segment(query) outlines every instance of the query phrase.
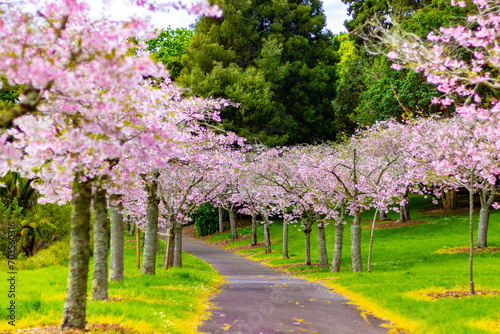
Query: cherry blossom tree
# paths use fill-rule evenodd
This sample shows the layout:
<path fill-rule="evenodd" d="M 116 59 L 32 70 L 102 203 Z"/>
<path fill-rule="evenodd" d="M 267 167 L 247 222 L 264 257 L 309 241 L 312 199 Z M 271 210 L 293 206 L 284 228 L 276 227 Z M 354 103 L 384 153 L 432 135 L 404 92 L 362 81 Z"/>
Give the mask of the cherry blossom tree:
<path fill-rule="evenodd" d="M 132 57 L 128 51 L 134 46 L 130 36 L 137 36 L 150 28 L 145 21 L 134 19 L 122 25 L 105 20 L 90 19 L 88 4 L 75 0 L 31 2 L 34 12 L 25 12 L 14 5 L 5 7 L 0 18 L 0 35 L 1 55 L 0 74 L 5 76 L 10 85 L 20 85 L 25 88 L 17 104 L 12 108 L 3 112 L 1 118 L 2 125 L 10 129 L 2 134 L 0 149 L 2 153 L 1 174 L 9 168 L 18 168 L 27 176 L 36 176 L 45 182 L 37 186 L 46 196 L 44 200 L 64 202 L 71 194 L 73 206 L 68 284 L 61 328 L 84 328 L 89 248 L 91 181 L 98 175 L 109 173 L 114 160 L 131 155 L 138 161 L 148 158 L 141 150 L 142 146 L 152 147 L 157 146 L 173 147 L 174 122 L 165 122 L 169 114 L 156 93 L 162 89 L 153 88 L 150 83 L 144 82 L 143 78 L 153 76 L 164 79 L 167 75 L 163 68 L 147 56 Z M 149 1 L 139 1 L 143 5 L 149 5 Z M 121 141 L 122 135 L 129 138 Z"/>
<path fill-rule="evenodd" d="M 473 279 L 473 212 L 474 207 L 473 195 L 479 192 L 481 200 L 480 222 L 479 227 L 478 239 L 486 244 L 486 237 L 490 207 L 493 203 L 497 190 L 496 182 L 499 169 L 499 157 L 500 153 L 498 132 L 492 131 L 488 121 L 480 123 L 459 117 L 442 120 L 434 119 L 420 120 L 412 125 L 412 135 L 414 139 L 411 145 L 411 155 L 408 160 L 412 163 L 412 168 L 425 171 L 427 182 L 442 183 L 452 187 L 464 187 L 469 191 L 470 237 L 470 293 L 475 294 Z"/>

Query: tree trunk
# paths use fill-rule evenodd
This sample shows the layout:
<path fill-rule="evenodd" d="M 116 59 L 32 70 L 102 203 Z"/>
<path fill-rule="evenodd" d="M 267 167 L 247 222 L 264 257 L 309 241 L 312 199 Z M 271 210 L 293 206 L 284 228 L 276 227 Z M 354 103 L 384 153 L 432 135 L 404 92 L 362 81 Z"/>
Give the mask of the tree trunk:
<path fill-rule="evenodd" d="M 344 227 L 345 211 L 345 205 L 343 202 L 341 205 L 341 213 L 338 221 L 335 225 L 335 238 L 334 251 L 331 270 L 333 272 L 339 272 L 340 270 L 342 254 L 343 236 Z"/>
<path fill-rule="evenodd" d="M 173 230 L 171 227 L 167 228 L 167 238 L 165 247 L 165 251 L 163 265 L 164 268 L 167 269 L 173 265 L 172 256 L 173 258 L 173 253 L 174 235 Z"/>
<path fill-rule="evenodd" d="M 481 190 L 480 193 L 481 207 L 479 217 L 478 232 L 476 246 L 478 248 L 487 248 L 487 234 L 489 222 L 490 210 L 490 205 L 494 202 L 496 195 L 495 189 L 492 189 L 489 194 L 486 190 Z"/>
<path fill-rule="evenodd" d="M 111 237 L 111 249 L 110 264 L 109 281 L 119 281 L 123 280 L 124 274 L 124 234 L 123 223 L 122 204 L 120 203 L 114 206 L 111 202 L 110 209 Z"/>
<path fill-rule="evenodd" d="M 410 214 L 409 203 L 407 203 L 403 205 L 400 205 L 400 222 L 407 222 L 411 220 Z"/>
<path fill-rule="evenodd" d="M 486 248 L 487 246 L 487 232 L 488 228 L 490 211 L 489 208 L 481 208 L 480 210 L 479 219 L 478 232 L 476 246 L 478 248 Z"/>
<path fill-rule="evenodd" d="M 475 291 L 473 279 L 473 241 L 474 243 L 473 236 L 473 213 L 474 209 L 473 198 L 473 182 L 471 177 L 471 183 L 469 191 L 469 207 L 470 229 L 470 257 L 469 272 L 470 294 L 473 295 L 475 294 Z"/>
<path fill-rule="evenodd" d="M 289 259 L 288 248 L 288 223 L 285 221 L 283 221 L 283 259 Z"/>
<path fill-rule="evenodd" d="M 258 245 L 257 244 L 257 218 L 256 214 L 252 214 L 252 241 L 251 245 L 254 246 Z"/>
<path fill-rule="evenodd" d="M 132 220 L 130 224 L 131 224 L 129 232 L 129 235 L 130 237 L 135 235 L 135 233 L 136 225 L 134 220 Z"/>
<path fill-rule="evenodd" d="M 269 223 L 267 217 L 266 218 L 264 221 L 264 230 L 265 248 L 265 254 L 267 254 L 271 253 L 271 244 L 269 227 Z"/>
<path fill-rule="evenodd" d="M 302 222 L 305 239 L 305 265 L 311 265 L 310 242 L 311 224 L 310 220 L 309 222 L 304 218 L 302 218 Z"/>
<path fill-rule="evenodd" d="M 148 195 L 147 201 L 146 216 L 144 239 L 143 263 L 141 272 L 144 274 L 155 274 L 157 240 L 158 224 L 158 206 L 159 202 L 157 195 L 158 182 L 157 180 L 158 174 L 156 171 L 154 178 L 146 187 Z"/>
<path fill-rule="evenodd" d="M 388 220 L 387 213 L 385 211 L 381 210 L 380 212 L 379 210 L 379 219 L 382 220 Z"/>
<path fill-rule="evenodd" d="M 305 241 L 305 265 L 311 265 L 310 243 L 310 237 L 311 229 L 310 227 L 306 227 L 305 229 L 304 227 Z"/>
<path fill-rule="evenodd" d="M 458 208 L 457 195 L 456 190 L 453 188 L 449 188 L 444 190 L 441 196 L 443 207 L 443 209 L 445 213 L 453 211 L 457 209 Z"/>
<path fill-rule="evenodd" d="M 108 298 L 108 286 L 107 282 L 108 278 L 108 240 L 107 213 L 106 190 L 99 187 L 94 188 L 93 199 L 94 227 L 94 262 L 92 286 L 92 300 L 102 300 Z"/>
<path fill-rule="evenodd" d="M 174 250 L 174 261 L 173 265 L 176 267 L 182 267 L 182 226 L 180 222 L 176 221 L 174 223 L 175 234 L 174 235 L 174 245 L 175 243 Z"/>
<path fill-rule="evenodd" d="M 362 264 L 361 251 L 361 228 L 360 224 L 361 214 L 358 210 L 357 212 L 356 210 L 354 219 L 352 223 L 351 230 L 351 248 L 352 264 L 352 268 L 353 272 L 358 272 L 363 270 Z"/>
<path fill-rule="evenodd" d="M 377 208 L 374 215 L 372 224 L 371 229 L 370 241 L 369 248 L 368 260 L 367 271 L 370 272 L 371 272 L 371 260 L 372 250 L 374 231 L 375 227 L 376 219 L 378 208 Z"/>
<path fill-rule="evenodd" d="M 236 226 L 236 216 L 234 211 L 232 207 L 229 211 L 229 215 L 230 221 L 231 231 L 233 240 L 236 240 L 238 237 Z"/>
<path fill-rule="evenodd" d="M 83 176 L 79 173 L 76 173 L 72 186 L 72 211 L 70 243 L 69 268 L 66 294 L 63 311 L 61 329 L 84 329 L 86 322 L 86 308 L 87 286 L 89 268 L 90 246 L 90 227 L 91 185 L 90 181 L 81 182 L 79 178 Z"/>
<path fill-rule="evenodd" d="M 221 234 L 224 230 L 224 229 L 223 222 L 224 224 L 223 217 L 223 209 L 220 205 L 218 208 L 219 222 L 219 231 Z"/>
<path fill-rule="evenodd" d="M 136 264 L 138 269 L 142 268 L 140 266 L 140 230 L 141 229 L 137 228 L 136 241 Z"/>
<path fill-rule="evenodd" d="M 324 223 L 318 220 L 318 245 L 320 261 L 320 267 L 323 269 L 328 269 L 329 267 L 327 251 L 326 244 L 325 232 L 325 228 Z"/>
<path fill-rule="evenodd" d="M 172 237 L 171 235 L 172 241 L 170 244 L 170 248 L 169 251 L 171 255 L 169 258 L 168 266 L 171 267 L 175 266 L 174 265 L 174 261 L 175 243 L 175 236 L 176 230 L 175 232 L 174 224 L 172 224 L 171 231 Z"/>

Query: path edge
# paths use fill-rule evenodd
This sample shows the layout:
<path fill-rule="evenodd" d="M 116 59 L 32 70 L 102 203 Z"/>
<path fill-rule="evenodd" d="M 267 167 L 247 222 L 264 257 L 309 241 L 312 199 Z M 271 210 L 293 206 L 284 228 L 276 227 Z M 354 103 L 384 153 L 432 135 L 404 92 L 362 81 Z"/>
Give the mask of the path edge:
<path fill-rule="evenodd" d="M 343 296 L 347 299 L 346 304 L 354 305 L 361 312 L 361 316 L 368 322 L 367 315 L 380 319 L 385 323 L 380 326 L 390 329 L 387 334 L 409 334 L 418 332 L 419 325 L 416 323 L 395 314 L 387 310 L 383 307 L 361 295 L 352 291 L 341 285 L 333 283 L 332 280 L 325 282 L 320 279 L 312 279 L 302 275 L 292 275 L 314 283 L 319 284 L 328 289 L 333 289 L 334 292 Z M 213 247 L 224 249 L 224 250 L 244 257 L 258 263 L 263 264 L 270 268 L 281 272 L 285 274 L 290 275 L 284 268 L 275 267 L 267 263 L 269 261 L 261 261 L 253 258 L 251 254 L 244 254 L 238 253 L 238 249 L 229 248 L 214 245 L 202 238 L 194 237 L 193 239 L 197 240 Z"/>

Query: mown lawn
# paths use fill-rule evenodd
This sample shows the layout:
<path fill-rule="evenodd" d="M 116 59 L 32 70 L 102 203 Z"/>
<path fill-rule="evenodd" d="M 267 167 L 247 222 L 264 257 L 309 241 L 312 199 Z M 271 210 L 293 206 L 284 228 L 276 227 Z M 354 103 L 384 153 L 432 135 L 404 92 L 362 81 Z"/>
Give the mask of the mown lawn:
<path fill-rule="evenodd" d="M 136 265 L 135 249 L 125 248 L 125 279 L 120 282 L 109 282 L 109 296 L 115 300 L 105 301 L 87 301 L 87 322 L 92 323 L 121 324 L 137 333 L 194 333 L 207 307 L 206 301 L 222 281 L 222 277 L 211 267 L 204 262 L 188 254 L 183 254 L 183 268 L 174 268 L 166 271 L 161 267 L 162 256 L 158 254 L 156 275 L 142 275 Z M 50 266 L 32 270 L 19 270 L 16 276 L 16 307 L 17 319 L 15 328 L 8 324 L 5 316 L 0 324 L 0 332 L 16 330 L 20 328 L 50 326 L 59 325 L 61 321 L 68 270 L 64 265 L 65 261 L 61 259 L 61 265 L 53 265 L 50 254 L 56 250 L 48 250 L 42 255 Z M 2 311 L 6 316 L 8 283 L 4 272 L 0 285 Z M 32 267 L 34 260 L 18 262 L 19 267 Z M 89 275 L 89 299 L 91 294 L 92 269 Z M 125 242 L 126 247 L 135 246 L 135 242 Z M 128 236 L 125 240 L 134 240 Z"/>
<path fill-rule="evenodd" d="M 363 309 L 393 322 L 396 328 L 412 333 L 468 333 L 500 333 L 500 295 L 431 299 L 426 293 L 450 290 L 468 290 L 469 282 L 469 255 L 461 253 L 438 253 L 439 250 L 468 246 L 469 241 L 468 228 L 468 215 L 439 215 L 425 214 L 419 210 L 431 205 L 429 200 L 419 196 L 411 197 L 412 219 L 426 221 L 427 224 L 386 229 L 375 229 L 372 263 L 372 272 L 351 273 L 350 239 L 349 224 L 345 228 L 344 235 L 342 269 L 340 273 L 332 273 L 314 266 L 293 266 L 283 270 L 320 282 L 347 296 Z M 274 222 L 271 226 L 271 235 L 274 242 L 272 254 L 264 255 L 264 248 L 246 249 L 237 252 L 248 255 L 255 260 L 268 260 L 263 263 L 272 266 L 304 263 L 304 238 L 299 224 L 290 225 L 289 231 L 289 260 L 283 260 L 281 251 L 282 239 L 282 225 Z M 488 252 L 474 255 L 474 278 L 476 289 L 500 291 L 500 252 L 495 253 Z M 500 212 L 493 211 L 491 216 L 488 239 L 488 247 L 500 247 Z M 362 235 L 363 261 L 366 268 L 370 230 L 363 228 Z M 332 257 L 334 237 L 334 225 L 327 226 L 327 241 L 329 256 Z M 311 238 L 312 244 L 312 261 L 318 263 L 317 238 L 315 233 Z M 228 244 L 228 248 L 250 244 L 251 240 L 247 239 Z M 373 210 L 363 214 L 363 220 L 372 220 Z M 213 240 L 219 240 L 230 237 L 226 234 L 214 236 Z M 242 234 L 250 234 L 250 228 L 241 228 Z M 259 227 L 259 241 L 263 241 L 263 230 Z M 399 214 L 393 213 L 388 216 L 396 220 Z"/>

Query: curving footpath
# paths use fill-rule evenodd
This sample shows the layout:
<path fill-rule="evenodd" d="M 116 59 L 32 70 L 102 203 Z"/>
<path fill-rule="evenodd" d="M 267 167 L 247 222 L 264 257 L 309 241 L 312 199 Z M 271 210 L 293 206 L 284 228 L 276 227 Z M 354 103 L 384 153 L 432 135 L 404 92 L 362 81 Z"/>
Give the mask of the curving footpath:
<path fill-rule="evenodd" d="M 220 333 L 262 334 L 279 333 L 313 333 L 326 334 L 333 333 L 346 334 L 351 333 L 362 334 L 366 333 L 371 334 L 386 333 L 390 330 L 380 326 L 384 321 L 370 316 L 365 320 L 355 306 L 346 304 L 348 300 L 343 296 L 334 292 L 323 285 L 288 275 L 234 253 L 209 245 L 204 242 L 188 236 L 183 236 L 183 250 L 209 263 L 226 278 L 227 283 L 222 285 L 219 293 L 214 296 L 210 301 L 213 305 L 211 311 L 211 318 L 207 320 L 198 328 L 199 332 L 215 334 Z"/>

